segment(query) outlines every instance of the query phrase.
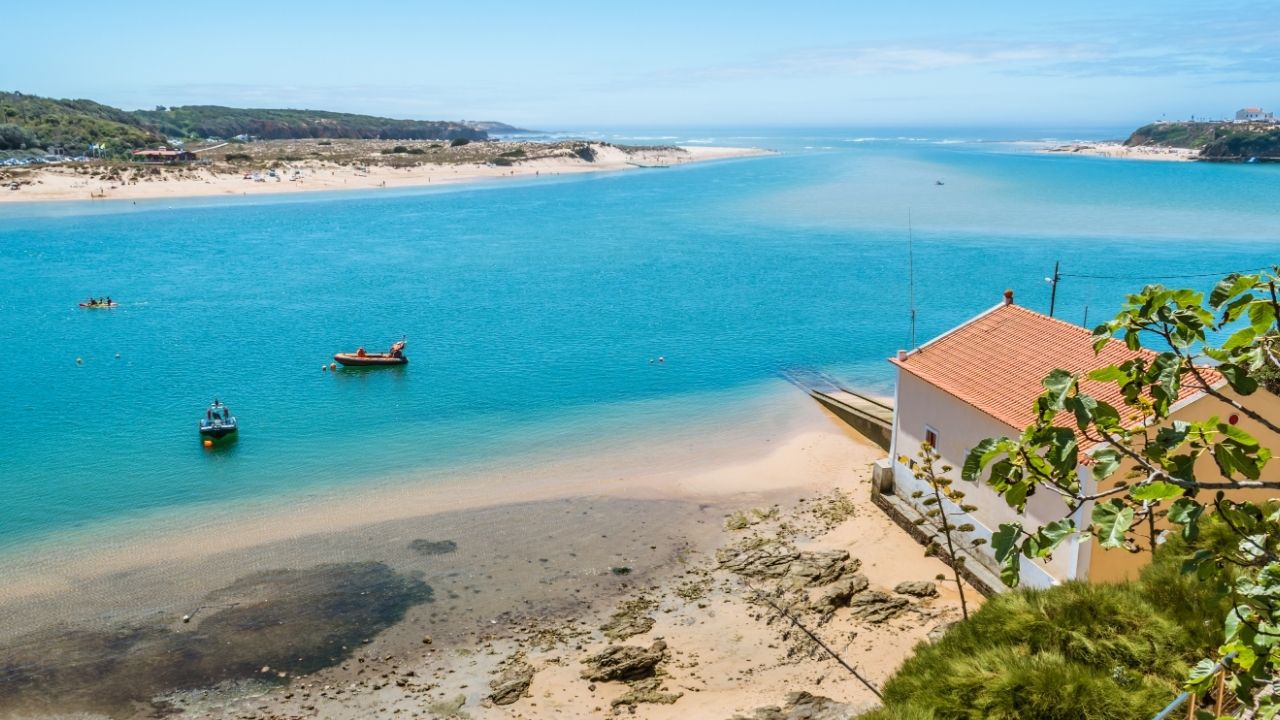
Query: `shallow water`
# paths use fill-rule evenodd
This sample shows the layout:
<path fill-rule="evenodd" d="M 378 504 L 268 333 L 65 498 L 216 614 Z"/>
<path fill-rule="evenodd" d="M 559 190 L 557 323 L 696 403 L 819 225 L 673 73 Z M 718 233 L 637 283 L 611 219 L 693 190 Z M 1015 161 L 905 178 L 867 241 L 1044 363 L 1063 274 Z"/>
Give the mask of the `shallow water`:
<path fill-rule="evenodd" d="M 20 553 L 25 543 L 200 505 L 281 499 L 412 475 L 576 447 L 603 446 L 670 426 L 721 425 L 756 416 L 762 394 L 779 392 L 778 371 L 796 367 L 824 369 L 854 384 L 886 391 L 892 380 L 885 358 L 910 343 L 906 227 L 911 216 L 919 341 L 995 304 L 1006 286 L 1026 305 L 1047 310 L 1047 276 L 1061 259 L 1065 277 L 1056 300 L 1059 317 L 1101 319 L 1125 293 L 1150 278 L 1255 268 L 1275 260 L 1280 218 L 1270 202 L 1280 188 L 1280 167 L 1133 162 L 1033 154 L 1009 140 L 1122 134 L 1006 130 L 918 133 L 841 130 L 711 130 L 608 133 L 621 142 L 638 135 L 779 148 L 779 156 L 679 168 L 418 192 L 341 194 L 312 198 L 140 202 L 137 206 L 77 204 L 0 208 L 0 329 L 10 360 L 0 383 L 0 549 Z M 407 335 L 410 366 L 386 371 L 319 371 L 334 351 L 387 345 Z M 214 396 L 229 404 L 242 421 L 239 443 L 208 453 L 197 442 L 195 422 Z M 111 294 L 122 307 L 88 312 L 74 306 L 88 294 Z M 1168 281 L 1206 287 L 1211 278 Z"/>

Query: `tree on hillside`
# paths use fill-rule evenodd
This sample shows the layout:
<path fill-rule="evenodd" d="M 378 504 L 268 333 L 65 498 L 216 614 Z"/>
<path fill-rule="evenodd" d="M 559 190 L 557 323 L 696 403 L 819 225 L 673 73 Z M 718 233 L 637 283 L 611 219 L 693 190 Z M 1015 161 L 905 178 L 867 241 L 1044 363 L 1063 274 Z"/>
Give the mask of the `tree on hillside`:
<path fill-rule="evenodd" d="M 1046 390 L 1035 402 L 1037 421 L 1018 437 L 985 439 L 967 457 L 961 477 L 972 482 L 983 478 L 1014 508 L 1023 512 L 1028 496 L 1038 491 L 1057 493 L 1065 499 L 1071 515 L 1031 530 L 1015 523 L 1001 525 L 991 544 L 1006 584 L 1017 585 L 1019 557 L 1045 558 L 1070 536 L 1095 536 L 1103 548 L 1137 550 L 1139 534 L 1147 534 L 1146 549 L 1154 550 L 1164 532 L 1178 532 L 1196 551 L 1182 567 L 1228 599 L 1219 657 L 1233 653 L 1231 688 L 1245 705 L 1257 707 L 1261 718 L 1280 712 L 1280 697 L 1272 684 L 1280 667 L 1280 504 L 1239 500 L 1228 493 L 1246 489 L 1280 490 L 1280 482 L 1259 479 L 1272 453 L 1231 419 L 1212 417 L 1196 423 L 1170 419 L 1174 404 L 1184 386 L 1209 395 L 1273 433 L 1280 433 L 1280 417 L 1265 416 L 1259 396 L 1280 371 L 1280 267 L 1264 274 L 1231 274 L 1218 283 L 1206 300 L 1202 292 L 1151 285 L 1130 297 L 1114 319 L 1094 329 L 1095 350 L 1118 338 L 1134 351 L 1147 347 L 1155 353 L 1088 373 L 1089 380 L 1117 384 L 1123 395 L 1121 408 L 1082 393 L 1079 376 L 1057 369 L 1042 381 Z M 1202 692 L 1211 682 L 1215 658 L 1206 658 L 1192 671 L 1187 687 Z M 1091 514 L 1088 526 L 1078 528 L 1072 515 L 1084 508 Z M 1081 449 L 1087 452 L 1088 468 L 1081 474 Z M 1170 529 L 1160 530 L 1157 521 L 1167 521 Z M 1215 346 L 1208 338 L 1226 338 Z"/>

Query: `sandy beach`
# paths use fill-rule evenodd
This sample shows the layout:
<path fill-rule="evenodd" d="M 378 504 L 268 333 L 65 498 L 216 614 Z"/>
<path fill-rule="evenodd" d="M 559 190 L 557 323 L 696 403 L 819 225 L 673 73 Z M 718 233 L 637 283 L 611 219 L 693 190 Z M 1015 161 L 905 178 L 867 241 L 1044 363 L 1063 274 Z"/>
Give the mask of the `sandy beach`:
<path fill-rule="evenodd" d="M 539 157 L 516 161 L 507 166 L 484 163 L 430 163 L 400 166 L 376 163 L 376 153 L 367 163 L 333 162 L 322 159 L 296 159 L 280 163 L 278 169 L 238 172 L 222 166 L 134 166 L 109 180 L 90 176 L 74 166 L 41 166 L 35 169 L 18 171 L 18 183 L 0 182 L 0 202 L 134 200 L 237 195 L 274 195 L 324 191 L 412 188 L 497 180 L 678 166 L 691 163 L 773 154 L 769 151 L 753 148 L 699 146 L 632 149 L 592 142 L 593 160 L 573 156 Z"/>
<path fill-rule="evenodd" d="M 31 717 L 55 710 L 130 718 L 161 712 L 182 717 L 343 718 L 395 713 L 411 717 L 601 717 L 620 712 L 651 718 L 750 716 L 756 707 L 787 704 L 789 693 L 803 690 L 855 708 L 873 703 L 871 692 L 780 616 L 775 605 L 787 608 L 876 684 L 883 681 L 925 635 L 958 617 L 955 584 L 935 580 L 945 569 L 868 501 L 869 464 L 882 454 L 817 407 L 805 406 L 772 438 L 748 431 L 748 448 L 687 438 L 673 461 L 645 465 L 535 468 L 543 481 L 513 484 L 501 497 L 453 487 L 399 487 L 307 506 L 305 513 L 222 522 L 187 533 L 120 539 L 32 568 L 4 567 L 0 661 L 15 669 L 0 687 L 0 710 Z M 649 652 L 650 667 L 619 679 L 591 679 L 594 656 L 616 645 Z M 745 560 L 760 552 L 791 564 L 792 571 L 776 577 Z M 893 592 L 903 580 L 935 584 L 920 596 Z"/>
<path fill-rule="evenodd" d="M 1160 161 L 1195 161 L 1200 154 L 1197 150 L 1182 148 L 1145 146 L 1127 146 L 1119 142 L 1090 142 L 1088 143 L 1074 143 L 1046 149 L 1041 152 L 1050 153 L 1064 153 L 1124 159 Z"/>

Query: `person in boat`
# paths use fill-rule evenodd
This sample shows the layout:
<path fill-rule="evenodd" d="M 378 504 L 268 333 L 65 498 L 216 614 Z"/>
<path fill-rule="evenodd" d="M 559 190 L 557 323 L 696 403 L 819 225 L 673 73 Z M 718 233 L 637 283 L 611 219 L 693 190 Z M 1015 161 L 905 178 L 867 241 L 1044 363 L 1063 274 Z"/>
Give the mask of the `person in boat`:
<path fill-rule="evenodd" d="M 359 357 L 365 357 L 367 354 L 365 348 L 362 346 L 357 349 L 356 354 Z"/>
<path fill-rule="evenodd" d="M 110 296 L 105 297 L 105 304 L 110 305 L 112 304 L 112 300 Z"/>
<path fill-rule="evenodd" d="M 222 411 L 222 416 L 223 420 L 228 421 L 230 420 L 230 416 L 229 409 L 225 406 L 223 406 Z"/>

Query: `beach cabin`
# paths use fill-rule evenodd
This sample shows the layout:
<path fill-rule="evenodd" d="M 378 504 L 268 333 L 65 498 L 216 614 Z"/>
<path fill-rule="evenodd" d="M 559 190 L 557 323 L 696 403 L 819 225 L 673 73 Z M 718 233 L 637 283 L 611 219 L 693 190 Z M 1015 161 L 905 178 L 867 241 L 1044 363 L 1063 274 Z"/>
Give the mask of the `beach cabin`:
<path fill-rule="evenodd" d="M 173 164 L 185 162 L 191 162 L 197 160 L 197 156 L 193 153 L 182 150 L 158 149 L 140 149 L 132 152 L 131 156 L 133 161 L 151 164 Z"/>
<path fill-rule="evenodd" d="M 1038 492 L 1028 499 L 1025 516 L 1020 516 L 986 484 L 959 481 L 959 470 L 970 450 L 986 437 L 1016 436 L 1034 422 L 1033 402 L 1043 392 L 1042 379 L 1057 367 L 1080 374 L 1130 359 L 1137 354 L 1118 341 L 1111 341 L 1095 355 L 1089 330 L 1014 304 L 1012 291 L 1006 291 L 1003 302 L 914 350 L 900 352 L 892 361 L 897 371 L 894 421 L 890 448 L 891 488 L 887 491 L 922 515 L 927 508 L 911 493 L 929 488 L 913 476 L 922 441 L 930 443 L 951 467 L 958 487 L 977 510 L 964 516 L 956 506 L 949 507 L 956 524 L 971 523 L 975 528 L 964 541 L 980 537 L 988 541 L 970 555 L 993 572 L 997 567 L 990 553 L 991 534 L 1004 522 L 1020 522 L 1029 529 L 1068 516 L 1066 505 L 1056 493 Z M 1149 559 L 1149 554 L 1101 549 L 1095 541 L 1065 543 L 1047 561 L 1022 559 L 1022 583 L 1042 588 L 1069 579 L 1108 581 L 1132 578 Z M 1214 415 L 1255 435 L 1265 446 L 1280 451 L 1280 438 L 1214 397 L 1184 386 L 1170 420 L 1201 420 Z M 1280 417 L 1280 398 L 1261 389 L 1243 401 L 1269 418 Z M 1083 391 L 1118 407 L 1123 404 L 1116 386 L 1085 381 Z M 1087 467 L 1081 466 L 1081 481 L 1086 490 L 1105 487 L 1126 476 L 1125 466 L 1100 484 L 1094 481 Z M 1232 493 L 1241 499 L 1260 500 L 1273 496 L 1275 491 L 1251 490 Z M 1264 471 L 1263 480 L 1280 480 L 1280 463 L 1271 463 Z M 1237 396 L 1215 372 L 1212 387 L 1230 397 Z M 1204 478 L 1216 476 L 1212 457 L 1202 456 Z M 1077 526 L 1087 525 L 1091 507 L 1077 511 Z M 1138 532 L 1140 544 L 1148 545 L 1144 533 Z"/>

